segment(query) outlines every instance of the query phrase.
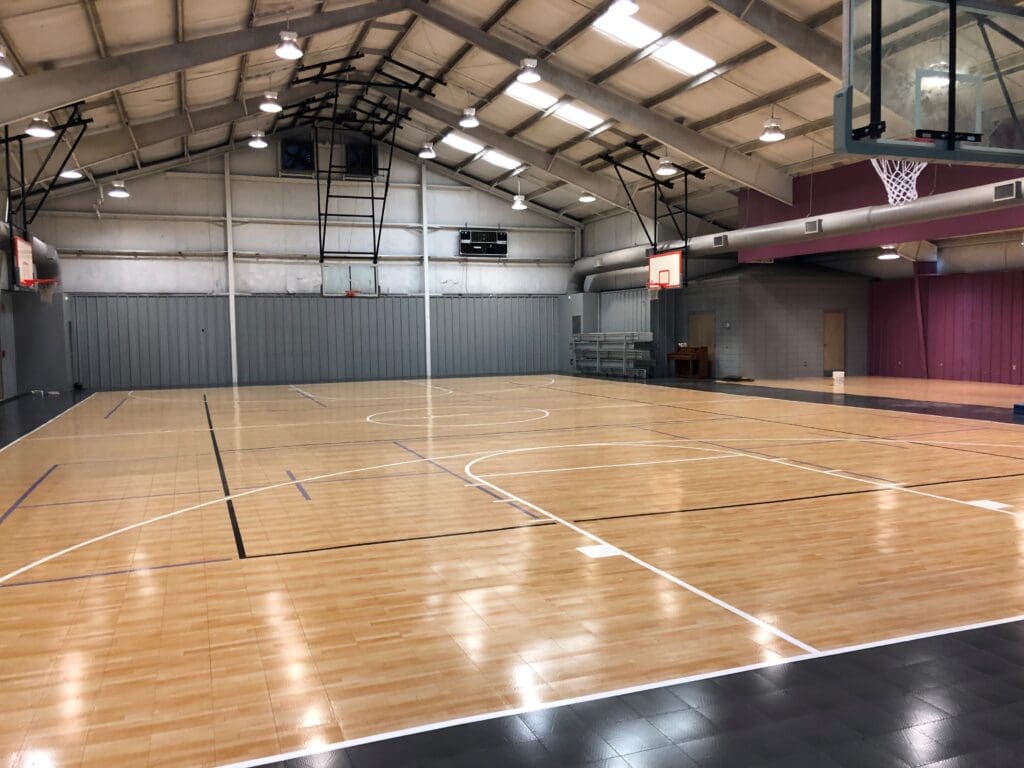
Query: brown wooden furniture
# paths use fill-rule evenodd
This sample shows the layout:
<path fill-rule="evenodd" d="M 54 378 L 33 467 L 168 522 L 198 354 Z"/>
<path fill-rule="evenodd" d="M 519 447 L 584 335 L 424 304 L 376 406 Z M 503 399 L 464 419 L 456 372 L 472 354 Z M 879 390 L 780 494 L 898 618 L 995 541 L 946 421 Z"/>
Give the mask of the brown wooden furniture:
<path fill-rule="evenodd" d="M 708 349 L 705 345 L 700 347 L 683 347 L 667 355 L 669 361 L 674 362 L 676 375 L 680 378 L 705 379 L 709 377 L 709 362 Z"/>

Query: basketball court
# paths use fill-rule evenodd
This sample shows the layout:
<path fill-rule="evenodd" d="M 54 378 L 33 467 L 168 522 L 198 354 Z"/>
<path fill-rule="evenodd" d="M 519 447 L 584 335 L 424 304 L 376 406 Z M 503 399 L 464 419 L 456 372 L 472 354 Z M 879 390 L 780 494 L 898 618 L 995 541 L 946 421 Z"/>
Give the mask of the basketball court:
<path fill-rule="evenodd" d="M 1 768 L 443 768 L 716 768 L 995 768 L 1024 764 L 1024 136 L 1024 5 L 1008 0 L 485 0 L 73 2 L 39 0 L 0 8 L 0 763 Z"/>

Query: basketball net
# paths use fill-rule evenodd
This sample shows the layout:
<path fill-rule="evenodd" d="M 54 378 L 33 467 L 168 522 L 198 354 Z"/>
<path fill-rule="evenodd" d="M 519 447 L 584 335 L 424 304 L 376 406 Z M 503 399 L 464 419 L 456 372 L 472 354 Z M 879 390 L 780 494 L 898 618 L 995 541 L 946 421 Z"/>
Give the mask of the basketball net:
<path fill-rule="evenodd" d="M 888 198 L 889 205 L 895 207 L 902 206 L 918 198 L 917 185 L 917 180 L 928 163 L 913 160 L 872 158 L 871 163 L 885 185 Z"/>

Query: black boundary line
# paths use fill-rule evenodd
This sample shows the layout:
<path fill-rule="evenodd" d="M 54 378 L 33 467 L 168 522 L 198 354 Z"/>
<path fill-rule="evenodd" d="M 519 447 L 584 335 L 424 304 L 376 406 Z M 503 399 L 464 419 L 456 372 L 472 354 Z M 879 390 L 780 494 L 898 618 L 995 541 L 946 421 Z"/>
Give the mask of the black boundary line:
<path fill-rule="evenodd" d="M 231 525 L 234 539 L 239 559 L 246 559 L 247 557 L 233 502 L 219 448 L 206 395 L 204 392 L 203 401 L 211 439 L 220 476 L 223 491 Z"/>
<path fill-rule="evenodd" d="M 247 555 L 249 559 L 296 555 L 355 548 L 447 538 L 506 531 L 526 529 L 556 525 L 556 520 L 543 520 L 535 523 L 478 530 L 445 533 L 395 539 L 371 541 L 287 551 Z"/>

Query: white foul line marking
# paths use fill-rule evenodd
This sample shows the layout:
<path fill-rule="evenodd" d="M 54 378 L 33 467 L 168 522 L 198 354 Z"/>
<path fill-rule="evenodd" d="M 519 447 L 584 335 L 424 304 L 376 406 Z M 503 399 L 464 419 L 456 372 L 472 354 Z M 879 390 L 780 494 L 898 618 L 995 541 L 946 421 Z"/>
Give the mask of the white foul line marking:
<path fill-rule="evenodd" d="M 746 455 L 738 454 L 694 458 L 625 463 L 569 467 L 535 470 L 530 470 L 484 474 L 479 476 L 485 478 L 521 476 L 543 474 L 593 470 L 598 469 L 635 467 L 653 465 L 672 464 L 720 460 L 739 458 L 748 458 Z"/>

